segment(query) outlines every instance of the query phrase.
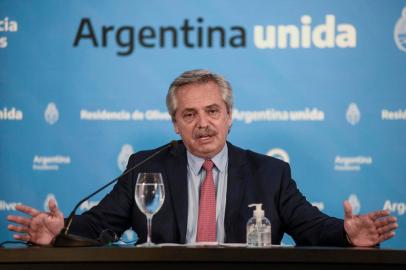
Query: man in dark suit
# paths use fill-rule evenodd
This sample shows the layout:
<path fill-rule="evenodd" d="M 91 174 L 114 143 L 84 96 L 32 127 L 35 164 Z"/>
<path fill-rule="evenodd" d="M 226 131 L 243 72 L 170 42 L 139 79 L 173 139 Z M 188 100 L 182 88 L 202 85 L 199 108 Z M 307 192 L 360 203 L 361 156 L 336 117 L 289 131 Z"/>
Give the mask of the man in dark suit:
<path fill-rule="evenodd" d="M 280 160 L 239 148 L 226 141 L 232 122 L 232 91 L 230 85 L 223 77 L 204 70 L 192 70 L 184 73 L 175 80 L 170 87 L 167 97 L 167 105 L 176 133 L 180 134 L 182 140 L 177 147 L 167 149 L 139 168 L 120 179 L 112 191 L 98 205 L 87 212 L 74 218 L 70 232 L 96 239 L 102 231 L 108 229 L 120 234 L 130 226 L 138 233 L 141 242 L 146 242 L 146 225 L 145 216 L 137 208 L 134 201 L 134 188 L 138 172 L 158 172 L 162 173 L 166 191 L 165 201 L 161 209 L 154 217 L 152 236 L 152 242 L 187 243 L 206 241 L 241 243 L 246 241 L 246 223 L 253 213 L 247 206 L 253 203 L 262 203 L 266 215 L 272 222 L 272 244 L 279 244 L 285 232 L 291 235 L 298 245 L 355 246 L 373 246 L 394 236 L 394 231 L 397 227 L 396 218 L 389 216 L 389 211 L 377 211 L 365 215 L 353 216 L 351 207 L 348 202 L 344 203 L 345 218 L 342 220 L 327 216 L 311 205 L 300 192 L 291 178 L 289 165 Z M 17 209 L 32 217 L 8 216 L 9 220 L 20 225 L 9 225 L 9 229 L 20 233 L 14 238 L 48 245 L 64 225 L 63 216 L 56 206 L 55 202 L 50 200 L 50 213 L 43 213 L 28 206 L 20 205 Z M 136 153 L 131 156 L 127 168 L 131 168 L 158 149 Z"/>

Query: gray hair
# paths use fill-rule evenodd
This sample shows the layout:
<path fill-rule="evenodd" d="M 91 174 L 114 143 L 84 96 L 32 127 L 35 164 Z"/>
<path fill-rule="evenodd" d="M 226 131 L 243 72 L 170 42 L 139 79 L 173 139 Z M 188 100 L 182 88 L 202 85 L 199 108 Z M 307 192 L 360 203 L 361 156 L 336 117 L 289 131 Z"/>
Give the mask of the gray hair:
<path fill-rule="evenodd" d="M 222 98 L 226 105 L 228 112 L 231 112 L 233 107 L 233 102 L 232 89 L 230 83 L 226 80 L 220 75 L 213 73 L 209 70 L 198 69 L 187 71 L 183 73 L 173 81 L 169 88 L 166 98 L 166 103 L 169 114 L 171 115 L 172 121 L 175 121 L 175 118 L 177 106 L 177 102 L 176 95 L 179 89 L 184 86 L 188 85 L 197 84 L 204 84 L 209 82 L 213 82 L 219 87 Z"/>

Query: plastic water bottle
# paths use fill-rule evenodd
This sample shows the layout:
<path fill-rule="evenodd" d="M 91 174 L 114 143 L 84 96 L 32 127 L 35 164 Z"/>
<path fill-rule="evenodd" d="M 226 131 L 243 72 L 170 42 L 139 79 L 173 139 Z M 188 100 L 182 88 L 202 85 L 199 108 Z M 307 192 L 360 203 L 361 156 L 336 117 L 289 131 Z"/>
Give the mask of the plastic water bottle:
<path fill-rule="evenodd" d="M 271 224 L 269 220 L 264 216 L 264 212 L 262 209 L 262 204 L 252 204 L 248 206 L 251 207 L 256 206 L 256 208 L 253 212 L 253 217 L 248 220 L 247 225 L 247 247 L 267 247 L 271 246 Z"/>

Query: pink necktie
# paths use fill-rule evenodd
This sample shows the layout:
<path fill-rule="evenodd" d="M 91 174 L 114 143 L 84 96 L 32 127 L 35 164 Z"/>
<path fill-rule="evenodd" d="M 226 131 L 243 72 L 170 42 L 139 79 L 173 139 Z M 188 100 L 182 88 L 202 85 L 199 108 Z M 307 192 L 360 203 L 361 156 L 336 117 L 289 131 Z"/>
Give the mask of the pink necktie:
<path fill-rule="evenodd" d="M 213 177 L 213 173 L 212 171 L 214 163 L 210 160 L 205 160 L 203 167 L 206 171 L 206 175 L 204 180 L 200 188 L 199 210 L 198 221 L 197 233 L 196 242 L 216 242 L 216 192 Z"/>

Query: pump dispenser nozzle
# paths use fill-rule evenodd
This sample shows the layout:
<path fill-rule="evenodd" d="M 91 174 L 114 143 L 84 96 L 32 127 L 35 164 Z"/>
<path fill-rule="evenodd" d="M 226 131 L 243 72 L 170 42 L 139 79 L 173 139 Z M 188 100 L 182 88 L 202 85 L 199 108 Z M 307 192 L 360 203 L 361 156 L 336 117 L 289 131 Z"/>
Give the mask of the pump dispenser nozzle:
<path fill-rule="evenodd" d="M 250 208 L 255 206 L 256 208 L 253 212 L 253 217 L 255 217 L 256 221 L 259 222 L 263 217 L 264 219 L 264 211 L 262 209 L 262 203 L 258 203 L 260 204 L 250 204 L 249 206 Z"/>

